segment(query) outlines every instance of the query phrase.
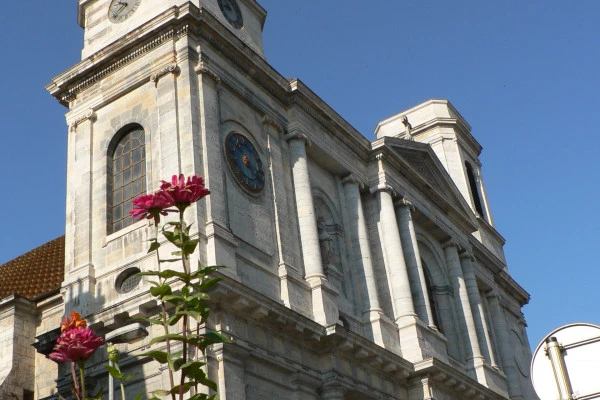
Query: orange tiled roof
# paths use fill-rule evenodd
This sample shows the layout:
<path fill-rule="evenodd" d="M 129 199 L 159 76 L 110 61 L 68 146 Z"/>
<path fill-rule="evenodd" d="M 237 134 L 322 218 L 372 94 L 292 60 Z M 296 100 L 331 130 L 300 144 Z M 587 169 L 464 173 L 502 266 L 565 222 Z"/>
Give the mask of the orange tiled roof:
<path fill-rule="evenodd" d="M 34 249 L 0 266 L 0 299 L 15 294 L 31 299 L 53 290 L 59 288 L 64 277 L 64 265 L 65 237 L 61 236 Z"/>

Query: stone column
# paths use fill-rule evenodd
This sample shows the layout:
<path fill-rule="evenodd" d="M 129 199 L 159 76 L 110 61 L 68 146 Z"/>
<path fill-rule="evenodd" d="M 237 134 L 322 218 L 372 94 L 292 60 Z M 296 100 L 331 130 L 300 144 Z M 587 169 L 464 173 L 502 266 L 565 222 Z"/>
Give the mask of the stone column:
<path fill-rule="evenodd" d="M 361 310 L 362 316 L 370 322 L 373 335 L 374 342 L 383 346 L 383 341 L 382 328 L 379 321 L 381 314 L 383 314 L 380 304 L 375 274 L 369 242 L 367 226 L 362 204 L 361 195 L 359 189 L 360 182 L 354 177 L 350 175 L 342 180 L 343 184 L 349 223 L 349 233 L 351 244 L 351 253 L 353 256 L 352 264 L 356 273 Z"/>
<path fill-rule="evenodd" d="M 473 255 L 465 251 L 460 254 L 460 258 L 465 284 L 473 316 L 478 342 L 483 356 L 491 362 L 491 354 L 487 334 L 485 327 L 485 316 L 481 313 L 482 309 L 482 304 L 477 283 L 474 269 L 472 263 Z"/>
<path fill-rule="evenodd" d="M 515 359 L 509 337 L 508 325 L 503 312 L 499 297 L 496 293 L 491 293 L 487 298 L 492 317 L 492 322 L 495 335 L 498 339 L 500 358 L 502 364 L 502 368 L 507 378 L 509 396 L 511 399 L 515 398 L 522 399 L 522 389 L 520 385 L 520 373 L 517 368 Z"/>
<path fill-rule="evenodd" d="M 304 266 L 305 279 L 310 286 L 312 296 L 313 318 L 319 323 L 326 326 L 336 323 L 339 317 L 336 300 L 337 293 L 328 283 L 323 270 L 320 248 L 318 231 L 308 167 L 308 160 L 306 152 L 306 145 L 311 143 L 304 134 L 297 130 L 286 137 L 289 143 L 290 155 L 292 170 L 297 213 Z"/>
<path fill-rule="evenodd" d="M 411 211 L 413 207 L 411 202 L 404 198 L 396 203 L 397 207 L 398 221 L 401 240 L 411 286 L 414 297 L 415 309 L 420 319 L 432 328 L 437 329 L 432 321 L 434 321 L 423 268 L 413 223 L 412 218 Z"/>
<path fill-rule="evenodd" d="M 93 222 L 96 217 L 100 221 L 105 219 L 108 211 L 105 206 L 106 200 L 106 175 L 95 177 L 92 168 L 95 155 L 93 150 L 94 136 L 94 124 L 96 117 L 94 110 L 90 109 L 70 122 L 67 166 L 68 172 L 67 177 L 67 201 L 65 251 L 65 275 L 61 292 L 65 301 L 65 313 L 69 314 L 73 309 L 84 315 L 94 312 L 95 272 L 92 255 L 93 229 Z M 96 179 L 104 179 L 104 184 L 100 185 L 104 190 L 92 190 Z M 94 193 L 101 193 L 100 201 L 94 197 Z"/>
<path fill-rule="evenodd" d="M 379 218 L 381 225 L 384 247 L 386 268 L 388 276 L 394 312 L 394 320 L 401 326 L 416 320 L 408 273 L 402 249 L 402 245 L 397 223 L 396 215 L 392 197 L 392 189 L 388 186 L 381 186 L 371 190 L 377 193 L 380 213 Z"/>
<path fill-rule="evenodd" d="M 221 91 L 220 78 L 205 61 L 200 60 L 194 71 L 198 74 L 200 118 L 201 154 L 202 175 L 204 176 L 206 187 L 210 189 L 211 195 L 206 197 L 198 208 L 198 219 L 206 221 L 205 231 L 207 239 L 206 248 L 207 265 L 227 265 L 221 272 L 237 280 L 235 252 L 238 243 L 229 228 L 229 222 L 227 204 L 227 198 L 221 140 L 220 91 Z M 206 210 L 200 209 L 203 203 Z M 207 215 L 201 215 L 203 210 Z"/>
<path fill-rule="evenodd" d="M 448 241 L 444 246 L 444 251 L 449 274 L 450 281 L 453 291 L 458 320 L 467 355 L 467 362 L 469 369 L 475 370 L 475 374 L 480 382 L 485 382 L 485 376 L 479 368 L 483 363 L 473 316 L 460 261 L 458 251 L 458 244 L 453 241 Z"/>

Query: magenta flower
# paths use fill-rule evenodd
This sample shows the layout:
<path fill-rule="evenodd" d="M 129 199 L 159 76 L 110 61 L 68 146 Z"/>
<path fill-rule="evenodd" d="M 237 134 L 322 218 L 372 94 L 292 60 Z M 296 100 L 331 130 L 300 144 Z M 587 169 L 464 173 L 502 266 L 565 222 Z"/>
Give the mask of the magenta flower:
<path fill-rule="evenodd" d="M 68 361 L 79 362 L 83 362 L 89 358 L 98 348 L 104 344 L 104 339 L 98 336 L 89 328 L 74 328 L 62 333 L 58 339 L 52 353 L 48 356 L 58 362 L 64 362 Z"/>
<path fill-rule="evenodd" d="M 154 194 L 148 195 L 142 195 L 132 200 L 133 206 L 134 207 L 130 212 L 132 218 L 139 220 L 145 218 L 150 219 L 154 218 L 158 224 L 161 214 L 166 216 L 168 212 L 176 212 L 176 210 L 169 210 L 168 207 L 174 206 L 174 202 L 169 193 L 163 191 L 159 191 Z"/>
<path fill-rule="evenodd" d="M 173 175 L 171 182 L 162 181 L 160 191 L 167 193 L 173 199 L 173 203 L 179 210 L 181 212 L 192 203 L 196 202 L 210 193 L 208 189 L 204 187 L 204 182 L 203 178 L 195 175 L 188 177 L 186 182 L 185 176 L 181 173 L 179 176 Z"/>

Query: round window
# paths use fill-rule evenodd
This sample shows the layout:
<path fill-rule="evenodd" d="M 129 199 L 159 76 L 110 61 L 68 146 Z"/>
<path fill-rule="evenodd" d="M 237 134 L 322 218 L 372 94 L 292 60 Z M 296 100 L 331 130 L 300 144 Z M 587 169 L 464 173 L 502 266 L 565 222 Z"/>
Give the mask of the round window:
<path fill-rule="evenodd" d="M 137 275 L 140 271 L 140 269 L 136 267 L 132 268 L 129 268 L 122 272 L 118 275 L 115 284 L 117 292 L 122 293 L 127 293 L 133 291 L 139 284 L 141 280 L 141 276 Z"/>

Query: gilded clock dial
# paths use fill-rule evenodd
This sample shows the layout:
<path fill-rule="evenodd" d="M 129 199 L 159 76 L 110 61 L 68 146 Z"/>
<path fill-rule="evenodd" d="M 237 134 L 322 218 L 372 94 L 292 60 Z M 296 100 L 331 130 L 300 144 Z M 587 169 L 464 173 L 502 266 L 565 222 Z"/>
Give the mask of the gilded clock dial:
<path fill-rule="evenodd" d="M 247 190 L 253 193 L 258 193 L 263 189 L 265 180 L 264 172 L 261 159 L 252 142 L 239 132 L 230 132 L 225 141 L 226 158 L 231 169 L 239 184 Z"/>
<path fill-rule="evenodd" d="M 130 17 L 136 11 L 140 4 L 142 0 L 112 0 L 109 7 L 109 13 L 108 13 L 110 21 L 115 23 L 119 23 L 124 21 Z"/>
<path fill-rule="evenodd" d="M 241 29 L 243 26 L 243 20 L 241 11 L 238 5 L 236 0 L 220 0 L 218 1 L 221 11 L 229 23 L 237 29 Z"/>

